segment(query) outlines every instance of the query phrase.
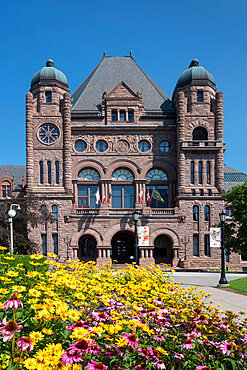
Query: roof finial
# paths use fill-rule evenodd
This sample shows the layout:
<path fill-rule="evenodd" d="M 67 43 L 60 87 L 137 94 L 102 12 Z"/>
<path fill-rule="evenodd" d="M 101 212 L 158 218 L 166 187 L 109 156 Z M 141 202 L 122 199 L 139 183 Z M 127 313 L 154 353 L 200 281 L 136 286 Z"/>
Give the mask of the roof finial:
<path fill-rule="evenodd" d="M 106 57 L 106 51 L 104 49 L 103 56 L 104 57 Z"/>
<path fill-rule="evenodd" d="M 48 59 L 46 63 L 46 67 L 54 67 L 54 63 L 52 59 Z"/>
<path fill-rule="evenodd" d="M 132 54 L 132 50 L 130 50 L 129 56 L 132 58 L 133 57 Z"/>
<path fill-rule="evenodd" d="M 195 66 L 199 66 L 199 61 L 197 59 L 193 59 L 190 64 L 189 67 L 190 68 Z"/>

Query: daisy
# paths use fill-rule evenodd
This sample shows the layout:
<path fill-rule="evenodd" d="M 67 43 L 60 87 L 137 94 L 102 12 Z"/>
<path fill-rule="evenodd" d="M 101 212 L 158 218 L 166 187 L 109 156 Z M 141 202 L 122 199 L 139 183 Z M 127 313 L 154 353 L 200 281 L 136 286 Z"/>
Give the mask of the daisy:
<path fill-rule="evenodd" d="M 233 349 L 234 345 L 232 342 L 225 341 L 223 342 L 219 345 L 219 348 L 220 352 L 229 356 L 230 355 L 230 351 Z"/>
<path fill-rule="evenodd" d="M 199 365 L 201 366 L 197 366 L 196 369 L 197 370 L 211 370 L 211 368 L 207 366 L 201 365 L 203 366 Z"/>
<path fill-rule="evenodd" d="M 17 347 L 21 348 L 24 351 L 22 352 L 27 352 L 27 348 L 30 352 L 31 351 L 33 350 L 33 346 L 31 338 L 27 336 L 24 336 L 17 340 Z"/>
<path fill-rule="evenodd" d="M 88 364 L 85 368 L 85 370 L 104 370 L 108 369 L 108 367 L 99 362 L 97 362 L 93 360 L 91 360 L 92 362 Z"/>
<path fill-rule="evenodd" d="M 76 328 L 83 327 L 88 327 L 88 323 L 89 324 L 87 321 L 81 322 L 83 321 L 77 321 L 74 325 L 64 328 L 67 330 L 72 330 Z"/>
<path fill-rule="evenodd" d="M 124 339 L 126 340 L 126 344 L 131 346 L 132 348 L 137 347 L 138 347 L 137 338 L 136 340 L 136 335 L 134 334 L 130 334 L 130 335 L 126 333 L 122 333 L 124 334 L 119 336 L 119 337 Z"/>
<path fill-rule="evenodd" d="M 182 344 L 182 348 L 189 349 L 193 349 L 194 347 L 192 343 L 192 340 L 189 338 L 187 338 L 185 342 L 185 343 Z"/>
<path fill-rule="evenodd" d="M 18 298 L 17 294 L 13 294 L 9 297 L 11 298 L 5 302 L 2 307 L 3 309 L 7 310 L 9 308 L 13 308 L 14 310 L 20 307 L 21 308 L 23 308 L 23 304 Z"/>
<path fill-rule="evenodd" d="M 65 353 L 61 355 L 61 359 L 64 364 L 66 365 L 71 364 L 71 365 L 75 362 L 79 362 L 83 360 L 82 357 L 76 354 L 77 355 L 71 355 L 67 353 Z"/>
<path fill-rule="evenodd" d="M 2 334 L 4 343 L 5 342 L 11 340 L 15 332 L 19 332 L 22 330 L 23 326 L 19 324 L 12 320 L 8 322 L 7 322 L 6 318 L 4 318 L 1 324 L 5 326 L 0 327 L 0 333 Z"/>

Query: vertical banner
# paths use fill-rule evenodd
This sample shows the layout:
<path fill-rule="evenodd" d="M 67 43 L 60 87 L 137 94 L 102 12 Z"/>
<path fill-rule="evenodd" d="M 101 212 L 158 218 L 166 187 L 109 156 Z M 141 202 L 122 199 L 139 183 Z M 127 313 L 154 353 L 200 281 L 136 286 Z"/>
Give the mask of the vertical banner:
<path fill-rule="evenodd" d="M 139 226 L 138 229 L 138 246 L 149 246 L 149 226 Z"/>
<path fill-rule="evenodd" d="M 221 229 L 219 228 L 210 228 L 210 248 L 213 247 L 221 247 Z"/>

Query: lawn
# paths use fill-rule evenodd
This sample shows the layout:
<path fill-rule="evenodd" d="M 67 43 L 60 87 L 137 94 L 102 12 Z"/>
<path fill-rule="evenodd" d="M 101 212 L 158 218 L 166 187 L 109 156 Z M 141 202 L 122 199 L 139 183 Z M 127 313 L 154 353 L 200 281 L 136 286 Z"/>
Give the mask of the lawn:
<path fill-rule="evenodd" d="M 234 281 L 229 281 L 229 286 L 234 289 L 239 290 L 241 292 L 247 293 L 247 278 L 240 278 L 242 279 L 232 280 Z"/>

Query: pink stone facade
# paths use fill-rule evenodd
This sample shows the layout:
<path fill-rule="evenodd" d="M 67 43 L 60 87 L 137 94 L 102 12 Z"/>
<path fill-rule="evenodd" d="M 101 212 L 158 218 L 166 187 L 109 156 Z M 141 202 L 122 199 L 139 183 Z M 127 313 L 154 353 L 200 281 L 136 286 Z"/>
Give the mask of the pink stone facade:
<path fill-rule="evenodd" d="M 174 115 L 146 114 L 141 91 L 133 91 L 123 80 L 110 91 L 103 92 L 100 110 L 101 114 L 80 113 L 71 111 L 71 98 L 68 86 L 58 80 L 53 79 L 39 82 L 31 88 L 26 97 L 27 191 L 39 198 L 40 208 L 46 206 L 47 211 L 57 213 L 55 223 L 44 222 L 35 229 L 30 229 L 29 236 L 37 245 L 39 253 L 57 252 L 60 260 L 79 258 L 86 261 L 91 259 L 100 264 L 117 259 L 119 263 L 129 262 L 132 253 L 134 229 L 132 214 L 135 209 L 141 213 L 137 226 L 149 226 L 149 246 L 140 247 L 140 265 L 155 263 L 169 263 L 175 268 L 202 269 L 218 269 L 220 265 L 220 248 L 207 248 L 210 227 L 219 225 L 219 214 L 225 207 L 223 198 L 224 188 L 224 170 L 223 155 L 225 148 L 223 140 L 223 95 L 210 83 L 191 84 L 175 89 L 172 101 L 174 109 Z M 147 189 L 156 186 L 167 186 L 168 191 L 166 207 L 149 207 L 146 201 Z M 122 192 L 119 199 L 127 199 L 123 193 L 126 185 L 132 187 L 134 194 L 134 205 L 130 208 L 114 206 L 117 189 Z M 241 270 L 244 265 L 238 254 L 231 254 L 226 265 L 228 270 Z M 196 127 L 204 128 L 208 135 L 207 139 L 198 143 L 193 140 L 193 133 Z M 149 180 L 146 176 L 151 169 L 158 169 L 167 175 L 165 180 Z M 132 174 L 132 179 L 114 180 L 113 173 L 121 168 Z M 100 190 L 101 206 L 96 208 L 94 195 L 82 195 L 83 191 L 92 191 L 96 188 Z M 98 174 L 98 179 L 80 178 L 80 172 L 86 169 Z M 139 145 L 143 139 L 151 145 L 147 151 L 141 151 Z M 101 140 L 107 143 L 107 150 L 100 152 L 96 145 Z M 83 151 L 78 151 L 75 145 L 80 140 L 87 144 Z M 166 140 L 169 144 L 169 151 L 162 151 L 159 144 Z M 57 134 L 53 142 L 49 144 L 49 137 L 55 127 Z M 203 102 L 197 102 L 197 91 L 203 92 Z M 191 162 L 194 163 L 194 181 L 191 183 Z M 46 92 L 51 93 L 51 102 L 46 102 Z M 48 124 L 53 125 L 45 128 L 46 132 L 42 137 L 42 127 Z M 198 206 L 198 215 L 193 217 L 194 206 Z M 209 217 L 205 216 L 205 205 L 209 210 Z M 143 194 L 143 205 L 138 194 Z M 184 246 L 186 237 L 189 242 Z M 45 136 L 48 142 L 44 142 Z"/>

